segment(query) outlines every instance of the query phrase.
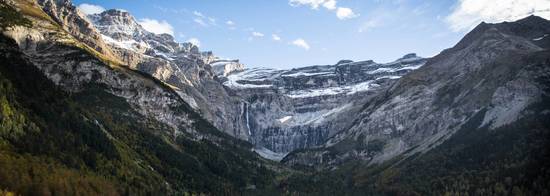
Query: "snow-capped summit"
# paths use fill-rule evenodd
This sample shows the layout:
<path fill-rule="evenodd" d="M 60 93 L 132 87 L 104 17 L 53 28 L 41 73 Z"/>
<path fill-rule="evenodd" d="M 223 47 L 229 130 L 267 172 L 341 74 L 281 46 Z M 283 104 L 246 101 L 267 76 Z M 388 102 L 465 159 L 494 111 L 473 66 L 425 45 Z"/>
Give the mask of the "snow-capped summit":
<path fill-rule="evenodd" d="M 148 31 L 128 12 L 121 10 L 108 10 L 101 13 L 86 16 L 100 33 L 100 37 L 107 43 L 121 60 L 129 67 L 151 75 L 171 86 L 190 106 L 198 111 L 208 120 L 218 128 L 239 138 L 246 139 L 240 130 L 244 130 L 243 121 L 234 121 L 233 117 L 241 113 L 241 100 L 227 94 L 222 84 L 216 81 L 215 67 L 221 66 L 221 73 L 228 73 L 232 70 L 241 70 L 244 66 L 236 60 L 225 60 L 208 51 L 204 52 L 200 51 L 198 46 L 192 43 L 178 43 L 171 34 L 156 34 Z"/>
<path fill-rule="evenodd" d="M 132 39 L 139 36 L 143 36 L 148 33 L 144 28 L 139 25 L 139 24 L 131 14 L 125 11 L 115 9 L 111 9 L 98 14 L 88 15 L 87 17 L 94 23 L 95 27 L 103 33 L 103 34 L 115 39 Z"/>
<path fill-rule="evenodd" d="M 115 47 L 128 50 L 139 53 L 155 56 L 157 54 L 163 57 L 167 53 L 173 53 L 178 52 L 184 49 L 190 49 L 186 52 L 190 52 L 192 48 L 184 48 L 178 43 L 174 39 L 171 35 L 165 34 L 157 35 L 144 29 L 135 19 L 131 14 L 125 11 L 116 9 L 111 9 L 98 14 L 89 15 L 87 16 L 101 33 L 104 40 L 108 43 Z"/>
<path fill-rule="evenodd" d="M 416 56 L 416 54 L 409 54 L 393 62 L 387 63 L 377 63 L 371 60 L 354 62 L 349 60 L 344 60 L 340 61 L 335 65 L 321 65 L 304 67 L 287 70 L 280 70 L 264 68 L 257 68 L 249 69 L 233 74 L 229 74 L 228 79 L 224 84 L 229 87 L 236 89 L 251 88 L 263 88 L 270 87 L 284 91 L 288 97 L 297 98 L 344 94 L 354 94 L 361 91 L 365 91 L 388 79 L 397 79 L 409 72 L 422 66 L 426 61 L 426 59 Z"/>

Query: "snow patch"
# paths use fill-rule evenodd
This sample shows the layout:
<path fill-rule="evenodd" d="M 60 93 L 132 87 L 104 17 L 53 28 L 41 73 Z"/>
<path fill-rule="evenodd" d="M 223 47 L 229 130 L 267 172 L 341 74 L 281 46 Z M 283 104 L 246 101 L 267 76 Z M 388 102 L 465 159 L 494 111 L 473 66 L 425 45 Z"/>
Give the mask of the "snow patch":
<path fill-rule="evenodd" d="M 277 153 L 270 150 L 262 147 L 263 148 L 256 148 L 251 150 L 254 152 L 255 152 L 262 157 L 271 160 L 276 161 L 280 161 L 289 153 Z"/>
<path fill-rule="evenodd" d="M 223 85 L 224 85 L 231 88 L 236 89 L 243 89 L 260 88 L 270 88 L 274 86 L 272 85 L 265 85 L 247 84 L 243 84 L 236 82 L 238 81 L 231 80 L 229 80 L 223 83 Z"/>
<path fill-rule="evenodd" d="M 243 71 L 230 74 L 227 77 L 227 81 L 222 84 L 225 86 L 236 89 L 263 88 L 270 88 L 274 86 L 270 84 L 242 84 L 237 81 L 248 81 L 263 82 L 268 83 L 272 80 L 279 75 L 276 74 L 277 70 L 265 68 L 254 68 L 252 69 L 248 69 Z"/>
<path fill-rule="evenodd" d="M 384 77 L 380 77 L 375 80 L 388 79 L 392 79 L 393 80 L 401 78 L 401 76 L 382 76 Z"/>
<path fill-rule="evenodd" d="M 148 47 L 148 45 L 144 43 L 135 41 L 136 40 L 130 40 L 118 41 L 108 36 L 102 34 L 102 39 L 108 43 L 120 48 L 129 50 L 133 51 L 137 51 L 138 49 L 136 48 L 140 47 L 143 48 Z"/>
<path fill-rule="evenodd" d="M 156 55 L 161 57 L 165 59 L 170 61 L 174 61 L 175 59 L 171 57 L 166 53 L 161 52 L 157 50 L 154 50 L 155 54 Z"/>
<path fill-rule="evenodd" d="M 547 34 L 544 35 L 538 38 L 533 39 L 533 41 L 539 41 L 543 39 L 549 35 Z"/>
<path fill-rule="evenodd" d="M 389 68 L 385 67 L 379 68 L 375 70 L 367 72 L 369 74 L 387 73 L 392 73 L 404 70 L 415 70 L 423 66 L 425 64 L 418 64 L 420 65 L 408 66 L 407 66 L 399 68 Z"/>
<path fill-rule="evenodd" d="M 367 91 L 377 86 L 377 85 L 372 83 L 376 80 L 369 80 L 369 81 L 358 83 L 353 85 L 332 87 L 321 89 L 312 89 L 292 91 L 287 94 L 288 97 L 293 98 L 305 98 L 323 96 L 336 95 L 343 94 L 352 95 L 356 93 L 361 92 Z"/>
<path fill-rule="evenodd" d="M 284 123 L 291 119 L 293 117 L 291 116 L 286 116 L 277 120 L 281 123 Z"/>
<path fill-rule="evenodd" d="M 334 75 L 334 72 L 317 72 L 313 73 L 303 72 L 296 72 L 298 73 L 286 74 L 280 75 L 283 77 L 292 77 L 307 76 L 305 77 L 309 76 L 313 76 L 326 75 Z"/>

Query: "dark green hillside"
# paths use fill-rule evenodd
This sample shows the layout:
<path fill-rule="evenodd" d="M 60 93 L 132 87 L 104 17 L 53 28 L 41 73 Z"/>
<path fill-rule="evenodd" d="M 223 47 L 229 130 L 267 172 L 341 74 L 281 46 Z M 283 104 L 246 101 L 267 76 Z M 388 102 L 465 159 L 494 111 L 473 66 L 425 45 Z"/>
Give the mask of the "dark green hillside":
<path fill-rule="evenodd" d="M 496 195 L 550 195 L 550 168 L 548 164 L 550 160 L 550 127 L 546 121 L 550 119 L 550 115 L 547 113 L 539 116 L 530 116 L 509 125 L 493 130 L 485 128 L 476 128 L 480 125 L 483 115 L 479 114 L 474 118 L 450 139 L 434 149 L 423 155 L 417 155 L 400 162 L 401 158 L 396 158 L 381 165 L 366 167 L 359 163 L 350 163 L 336 170 L 328 172 L 315 172 L 309 176 L 297 175 L 290 177 L 284 183 L 291 192 L 303 192 L 315 195 L 331 195 L 339 193 L 346 193 L 350 195 Z M 542 103 L 531 106 L 539 111 L 550 109 L 550 98 L 546 98 Z"/>
<path fill-rule="evenodd" d="M 207 141 L 191 141 L 182 136 L 175 139 L 166 134 L 168 129 L 162 124 L 152 119 L 147 119 L 132 110 L 123 99 L 107 93 L 100 85 L 90 84 L 84 91 L 74 94 L 66 93 L 52 83 L 37 69 L 24 58 L 13 41 L 1 36 L 0 43 L 0 177 L 0 189 L 26 195 L 49 195 L 99 194 L 114 195 L 120 194 L 197 193 L 239 193 L 249 186 L 264 187 L 271 184 L 272 172 L 265 167 L 265 163 L 247 149 L 252 146 L 218 133 L 223 139 L 218 145 Z M 201 126 L 199 130 L 208 130 L 212 132 L 220 132 L 203 120 L 198 120 L 195 126 Z"/>

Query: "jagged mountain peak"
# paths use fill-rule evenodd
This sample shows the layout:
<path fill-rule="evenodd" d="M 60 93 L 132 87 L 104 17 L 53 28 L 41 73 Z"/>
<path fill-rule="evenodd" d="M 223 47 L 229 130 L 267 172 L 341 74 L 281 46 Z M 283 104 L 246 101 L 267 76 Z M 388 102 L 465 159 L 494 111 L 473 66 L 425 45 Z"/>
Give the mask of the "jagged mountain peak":
<path fill-rule="evenodd" d="M 38 0 L 38 3 L 44 5 L 48 4 L 50 5 L 54 5 L 58 7 L 65 7 L 74 9 L 77 8 L 73 5 L 71 0 Z"/>
<path fill-rule="evenodd" d="M 542 39 L 550 34 L 550 21 L 538 16 L 532 15 L 525 18 L 512 22 L 490 23 L 483 22 L 478 25 L 471 31 L 454 47 L 449 50 L 459 50 L 464 48 L 468 46 L 476 40 L 482 40 L 487 39 L 487 36 L 496 36 L 504 34 L 533 41 L 540 41 L 539 38 Z M 545 43 L 550 39 L 548 39 L 543 43 L 534 43 L 542 47 L 546 47 L 550 46 L 549 43 Z"/>
<path fill-rule="evenodd" d="M 111 9 L 97 14 L 87 15 L 87 16 L 96 28 L 101 32 L 103 39 L 115 47 L 154 56 L 158 54 L 162 56 L 167 60 L 173 59 L 167 56 L 172 56 L 182 54 L 191 54 L 195 56 L 201 56 L 206 58 L 204 62 L 209 62 L 208 58 L 214 58 L 212 52 L 201 52 L 198 46 L 188 42 L 178 43 L 172 35 L 168 34 L 156 34 L 149 31 L 144 28 L 139 23 L 132 14 L 125 10 L 117 9 Z"/>
<path fill-rule="evenodd" d="M 24 1 L 15 1 L 14 5 L 29 4 L 27 3 L 34 4 L 31 9 L 39 9 L 32 12 L 42 11 L 50 17 L 63 29 L 77 39 L 98 52 L 110 58 L 113 56 L 112 51 L 108 48 L 100 37 L 100 33 L 95 29 L 93 25 L 77 7 L 73 5 L 71 0 L 40 0 L 36 1 L 29 1 L 22 3 Z M 44 18 L 35 18 L 32 20 L 41 20 Z"/>
<path fill-rule="evenodd" d="M 416 53 L 411 53 L 404 55 L 401 59 L 400 57 L 400 61 L 402 59 L 404 59 L 418 58 L 418 57 Z"/>
<path fill-rule="evenodd" d="M 338 65 L 351 63 L 355 62 L 352 60 L 341 60 L 337 62 L 336 65 Z"/>
<path fill-rule="evenodd" d="M 111 21 L 113 22 L 118 22 L 122 24 L 132 25 L 137 24 L 137 22 L 133 16 L 128 12 L 124 10 L 116 9 L 110 9 L 103 12 L 97 14 L 93 14 L 90 16 L 98 16 L 102 19 L 110 18 L 115 19 Z"/>
<path fill-rule="evenodd" d="M 505 33 L 527 38 L 533 38 L 533 36 L 541 36 L 541 33 L 548 33 L 550 30 L 550 20 L 545 19 L 538 16 L 532 15 L 514 22 L 506 22 L 491 24 L 491 26 L 497 28 Z"/>
<path fill-rule="evenodd" d="M 98 14 L 94 14 L 86 16 L 94 23 L 94 26 L 100 30 L 102 34 L 106 35 L 112 38 L 119 40 L 127 40 L 134 39 L 145 36 L 149 34 L 135 19 L 131 14 L 127 12 L 114 9 L 110 9 Z"/>
<path fill-rule="evenodd" d="M 528 16 L 515 22 L 515 23 L 519 23 L 526 24 L 528 23 L 540 25 L 545 24 L 549 24 L 550 22 L 550 21 L 542 17 L 534 15 L 529 15 L 531 16 Z"/>

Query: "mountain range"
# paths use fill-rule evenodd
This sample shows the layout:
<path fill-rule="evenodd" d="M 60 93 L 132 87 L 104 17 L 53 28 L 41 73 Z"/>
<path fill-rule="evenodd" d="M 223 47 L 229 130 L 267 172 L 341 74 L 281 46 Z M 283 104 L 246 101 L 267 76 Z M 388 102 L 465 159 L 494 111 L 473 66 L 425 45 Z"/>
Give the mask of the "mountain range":
<path fill-rule="evenodd" d="M 91 15 L 84 14 L 68 0 L 0 0 L 0 180 L 0 194 L 45 195 L 350 195 L 550 195 L 549 144 L 550 132 L 550 21 L 533 15 L 515 22 L 493 24 L 481 23 L 454 46 L 433 57 L 424 58 L 412 53 L 389 63 L 343 60 L 334 64 L 307 66 L 285 70 L 266 68 L 248 68 L 236 59 L 223 59 L 190 43 L 179 43 L 170 35 L 147 32 L 128 11 L 114 9 Z"/>

